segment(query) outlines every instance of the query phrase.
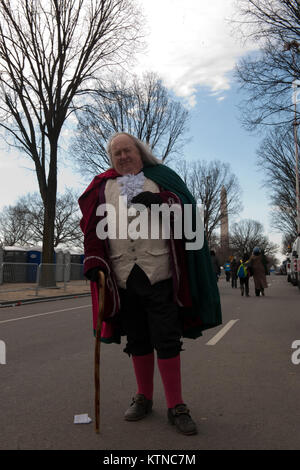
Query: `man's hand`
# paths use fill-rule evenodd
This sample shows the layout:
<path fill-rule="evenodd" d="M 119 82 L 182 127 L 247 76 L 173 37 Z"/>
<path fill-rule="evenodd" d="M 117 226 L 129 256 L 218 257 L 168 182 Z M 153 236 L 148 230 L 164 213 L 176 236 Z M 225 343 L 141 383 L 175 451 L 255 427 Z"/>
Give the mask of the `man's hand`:
<path fill-rule="evenodd" d="M 84 275 L 91 281 L 98 282 L 99 278 L 99 270 L 101 270 L 101 268 L 100 267 L 96 267 L 86 271 L 88 272 Z"/>
<path fill-rule="evenodd" d="M 158 193 L 154 193 L 149 191 L 145 191 L 132 198 L 131 203 L 134 204 L 142 204 L 149 209 L 152 204 L 162 204 L 162 199 Z"/>

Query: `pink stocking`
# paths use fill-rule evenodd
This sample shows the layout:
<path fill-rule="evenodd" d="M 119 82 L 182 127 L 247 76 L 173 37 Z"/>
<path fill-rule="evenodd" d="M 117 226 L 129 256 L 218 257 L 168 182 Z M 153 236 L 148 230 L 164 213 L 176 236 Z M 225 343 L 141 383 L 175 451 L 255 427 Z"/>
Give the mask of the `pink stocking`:
<path fill-rule="evenodd" d="M 154 365 L 154 352 L 141 356 L 132 356 L 135 373 L 138 389 L 137 394 L 143 394 L 148 400 L 152 400 L 153 396 L 153 387 Z"/>
<path fill-rule="evenodd" d="M 166 359 L 157 359 L 159 369 L 164 387 L 167 404 L 168 408 L 174 408 L 178 404 L 184 403 L 182 398 L 181 385 L 180 357 L 180 353 L 177 356 L 172 358 Z"/>

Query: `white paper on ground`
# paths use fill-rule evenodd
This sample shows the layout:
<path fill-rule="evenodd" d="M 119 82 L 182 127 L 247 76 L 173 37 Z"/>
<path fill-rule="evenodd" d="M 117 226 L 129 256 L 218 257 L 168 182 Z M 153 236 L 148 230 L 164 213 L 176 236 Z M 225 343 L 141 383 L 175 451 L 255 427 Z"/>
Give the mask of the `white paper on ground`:
<path fill-rule="evenodd" d="M 75 415 L 74 418 L 74 424 L 88 424 L 92 422 L 92 420 L 93 419 L 89 418 L 88 414 L 82 414 L 78 415 Z"/>

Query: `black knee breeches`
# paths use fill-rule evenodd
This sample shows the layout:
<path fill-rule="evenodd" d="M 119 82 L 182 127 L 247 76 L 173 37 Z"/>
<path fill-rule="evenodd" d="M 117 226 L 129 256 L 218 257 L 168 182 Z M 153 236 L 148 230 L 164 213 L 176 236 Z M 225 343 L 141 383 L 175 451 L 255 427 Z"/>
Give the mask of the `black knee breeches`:
<path fill-rule="evenodd" d="M 127 289 L 120 289 L 121 307 L 121 316 L 122 328 L 127 337 L 127 345 L 124 351 L 133 355 L 142 355 L 149 354 L 156 348 L 158 358 L 165 359 L 176 356 L 181 350 L 182 344 L 180 340 L 182 333 L 179 317 L 178 308 L 173 299 L 173 290 L 172 279 L 170 279 L 151 285 L 149 279 L 139 267 L 135 267 L 132 271 L 127 281 Z"/>

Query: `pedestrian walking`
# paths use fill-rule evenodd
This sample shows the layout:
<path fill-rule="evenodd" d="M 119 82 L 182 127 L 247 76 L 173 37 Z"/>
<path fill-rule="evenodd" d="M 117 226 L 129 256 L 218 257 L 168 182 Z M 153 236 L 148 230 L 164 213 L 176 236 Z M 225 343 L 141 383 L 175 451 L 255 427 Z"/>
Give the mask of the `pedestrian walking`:
<path fill-rule="evenodd" d="M 84 235 L 84 273 L 91 282 L 94 326 L 95 330 L 98 311 L 98 276 L 100 271 L 105 273 L 105 302 L 101 334 L 103 343 L 120 343 L 122 334 L 128 338 L 124 352 L 131 356 L 137 385 L 137 392 L 124 416 L 126 421 L 136 421 L 146 417 L 152 410 L 153 403 L 154 351 L 157 355 L 157 362 L 164 388 L 169 422 L 175 425 L 179 432 L 188 435 L 197 433 L 197 427 L 183 398 L 181 378 L 181 364 L 182 338 L 199 338 L 203 330 L 222 324 L 219 292 L 205 235 L 203 246 L 187 249 L 187 240 L 174 237 L 174 218 L 169 217 L 170 237 L 166 238 L 152 236 L 152 212 L 162 205 L 172 207 L 174 203 L 183 211 L 192 208 L 192 219 L 196 220 L 197 203 L 179 176 L 153 156 L 148 146 L 130 134 L 118 133 L 111 138 L 107 148 L 112 167 L 105 172 L 95 177 L 78 201 L 83 215 L 81 225 Z M 148 225 L 151 236 L 144 238 L 137 236 L 137 210 Z M 112 225 L 106 211 L 114 207 L 115 218 Z M 159 220 L 161 230 L 163 214 Z"/>
<path fill-rule="evenodd" d="M 239 266 L 239 265 L 235 257 L 234 257 L 230 265 L 231 277 L 231 282 L 232 288 L 237 288 L 237 273 Z"/>
<path fill-rule="evenodd" d="M 240 285 L 241 295 L 243 296 L 245 292 L 245 297 L 249 297 L 249 283 L 250 273 L 248 265 L 249 259 L 248 261 L 248 256 L 244 255 L 242 259 L 241 261 L 240 259 L 240 264 L 237 271 L 237 275 L 240 281 Z"/>
<path fill-rule="evenodd" d="M 230 265 L 230 261 L 226 261 L 223 267 L 224 267 L 225 277 L 226 275 L 226 281 L 228 282 L 230 281 L 231 273 Z"/>
<path fill-rule="evenodd" d="M 218 282 L 219 278 L 221 274 L 220 264 L 218 259 L 216 255 L 214 250 L 210 250 L 211 262 L 212 262 L 213 270 L 215 274 L 217 282 Z"/>
<path fill-rule="evenodd" d="M 253 274 L 253 276 L 255 287 L 255 296 L 265 295 L 264 289 L 268 287 L 266 279 L 267 269 L 266 259 L 263 255 L 261 250 L 259 247 L 255 247 L 249 261 L 249 265 Z"/>

